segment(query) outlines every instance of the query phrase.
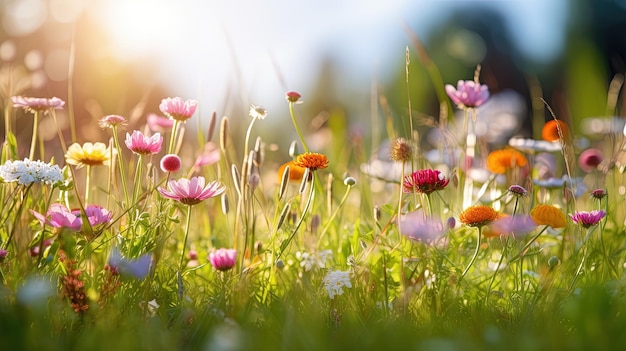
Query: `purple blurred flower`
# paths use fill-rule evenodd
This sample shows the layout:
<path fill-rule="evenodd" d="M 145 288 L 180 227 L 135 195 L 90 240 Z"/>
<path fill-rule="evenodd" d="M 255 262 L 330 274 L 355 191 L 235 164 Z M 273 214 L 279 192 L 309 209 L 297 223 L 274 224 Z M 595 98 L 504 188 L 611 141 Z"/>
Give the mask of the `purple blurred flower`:
<path fill-rule="evenodd" d="M 33 210 L 29 210 L 40 222 L 43 225 L 47 224 L 55 228 L 66 228 L 77 231 L 81 229 L 82 223 L 80 216 L 73 213 L 62 204 L 58 203 L 53 203 L 49 208 L 45 216 Z"/>
<path fill-rule="evenodd" d="M 217 270 L 222 271 L 226 271 L 234 267 L 235 263 L 236 265 L 237 251 L 234 249 L 229 249 L 221 248 L 214 251 L 209 254 L 209 260 L 212 266 Z"/>
<path fill-rule="evenodd" d="M 422 210 L 414 211 L 402 216 L 399 226 L 400 233 L 410 239 L 417 241 L 421 241 L 427 244 L 432 243 L 442 235 L 444 231 L 444 226 L 440 220 L 430 217 L 426 217 Z"/>
<path fill-rule="evenodd" d="M 161 111 L 171 119 L 179 121 L 184 122 L 193 116 L 196 110 L 198 105 L 198 101 L 194 100 L 185 100 L 181 97 L 169 98 L 162 99 L 159 107 Z"/>
<path fill-rule="evenodd" d="M 490 94 L 487 85 L 482 85 L 474 81 L 468 80 L 467 81 L 459 80 L 456 88 L 450 84 L 445 84 L 445 90 L 452 101 L 461 109 L 478 107 L 484 103 L 489 98 Z"/>
<path fill-rule="evenodd" d="M 588 173 L 591 172 L 597 168 L 603 160 L 603 155 L 601 151 L 594 148 L 590 148 L 583 151 L 580 155 L 578 159 L 578 163 L 580 167 L 583 171 Z"/>
<path fill-rule="evenodd" d="M 163 139 L 159 132 L 149 137 L 144 135 L 141 131 L 134 130 L 131 136 L 126 132 L 126 138 L 125 143 L 128 148 L 133 152 L 140 155 L 151 155 L 159 153 L 161 150 Z"/>
<path fill-rule="evenodd" d="M 109 256 L 108 264 L 113 270 L 122 275 L 131 276 L 137 279 L 143 279 L 150 273 L 152 261 L 152 253 L 145 254 L 136 259 L 129 259 L 122 256 L 121 253 L 117 247 L 113 247 Z"/>
<path fill-rule="evenodd" d="M 585 228 L 588 228 L 595 225 L 599 223 L 600 220 L 606 216 L 606 212 L 603 210 L 595 210 L 591 211 L 578 211 L 573 214 L 569 214 L 569 216 L 573 222 Z"/>
<path fill-rule="evenodd" d="M 502 217 L 495 221 L 490 224 L 491 230 L 495 233 L 506 235 L 512 234 L 516 238 L 520 238 L 524 236 L 528 233 L 535 229 L 537 225 L 529 215 L 517 215 L 513 216 L 508 216 Z"/>

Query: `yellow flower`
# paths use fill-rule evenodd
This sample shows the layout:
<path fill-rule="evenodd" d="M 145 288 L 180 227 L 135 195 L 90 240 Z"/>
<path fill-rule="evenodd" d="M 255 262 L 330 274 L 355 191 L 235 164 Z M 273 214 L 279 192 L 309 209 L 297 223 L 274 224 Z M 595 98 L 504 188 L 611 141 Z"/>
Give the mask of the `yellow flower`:
<path fill-rule="evenodd" d="M 82 145 L 75 143 L 69 147 L 65 157 L 68 164 L 77 166 L 79 168 L 86 166 L 90 166 L 109 165 L 111 153 L 111 149 L 107 147 L 104 143 L 98 142 L 95 143 L 87 142 Z"/>
<path fill-rule="evenodd" d="M 297 166 L 305 168 L 309 168 L 312 172 L 318 169 L 325 169 L 328 165 L 328 161 L 326 156 L 322 154 L 316 153 L 312 153 L 308 152 L 303 154 L 298 155 L 294 163 Z"/>
<path fill-rule="evenodd" d="M 471 206 L 464 210 L 460 215 L 459 220 L 468 226 L 475 227 L 480 227 L 494 221 L 498 218 L 498 213 L 491 207 L 483 205 L 474 205 L 476 206 Z"/>
<path fill-rule="evenodd" d="M 566 227 L 567 223 L 565 214 L 558 208 L 552 205 L 540 204 L 531 210 L 530 215 L 534 222 L 540 225 L 546 225 L 556 229 Z"/>
<path fill-rule="evenodd" d="M 278 182 L 281 183 L 282 181 L 283 174 L 286 167 L 289 166 L 290 170 L 289 175 L 289 180 L 293 182 L 300 182 L 305 172 L 305 168 L 295 165 L 294 161 L 289 161 L 281 165 L 277 173 L 278 173 Z"/>
<path fill-rule="evenodd" d="M 493 150 L 488 156 L 487 159 L 487 168 L 492 172 L 498 174 L 504 174 L 508 170 L 514 167 L 523 167 L 527 165 L 527 160 L 525 156 L 521 153 L 516 150 L 512 149 Z"/>

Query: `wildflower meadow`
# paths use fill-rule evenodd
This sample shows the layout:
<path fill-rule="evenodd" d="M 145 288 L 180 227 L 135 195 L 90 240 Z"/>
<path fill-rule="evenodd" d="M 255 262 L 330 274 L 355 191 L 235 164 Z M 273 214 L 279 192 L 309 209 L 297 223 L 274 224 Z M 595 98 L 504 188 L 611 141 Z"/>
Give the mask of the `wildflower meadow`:
<path fill-rule="evenodd" d="M 460 77 L 439 86 L 441 114 L 427 125 L 408 114 L 395 124 L 385 112 L 372 117 L 388 129 L 346 141 L 339 150 L 311 142 L 310 118 L 300 110 L 307 99 L 303 92 L 290 91 L 274 99 L 284 102 L 283 110 L 267 110 L 261 105 L 244 106 L 250 113 L 244 118 L 200 114 L 199 103 L 191 97 L 163 96 L 160 105 L 146 108 L 158 112 L 133 119 L 120 115 L 102 115 L 98 125 L 108 137 L 97 140 L 85 138 L 71 112 L 68 125 L 58 123 L 57 114 L 67 110 L 71 97 L 30 96 L 18 91 L 4 101 L 4 131 L 0 167 L 0 342 L 6 350 L 337 350 L 356 349 L 453 350 L 607 350 L 624 348 L 626 341 L 626 258 L 624 154 L 626 137 L 623 123 L 592 140 L 576 134 L 577 127 L 552 111 L 545 101 L 546 118 L 534 119 L 530 135 L 514 136 L 498 147 L 484 142 L 474 126 L 492 96 L 477 67 L 474 77 Z M 281 121 L 278 133 L 259 133 L 257 127 L 271 119 Z M 14 134 L 31 118 L 33 127 L 30 140 L 18 140 Z M 440 138 L 428 149 L 420 138 L 430 129 L 438 129 Z M 38 128 L 45 119 L 57 137 L 44 141 Z M 283 135 L 297 136 L 278 152 L 269 148 Z M 334 136 L 346 135 L 340 124 L 330 125 Z M 233 130 L 245 131 L 244 138 L 233 138 Z"/>

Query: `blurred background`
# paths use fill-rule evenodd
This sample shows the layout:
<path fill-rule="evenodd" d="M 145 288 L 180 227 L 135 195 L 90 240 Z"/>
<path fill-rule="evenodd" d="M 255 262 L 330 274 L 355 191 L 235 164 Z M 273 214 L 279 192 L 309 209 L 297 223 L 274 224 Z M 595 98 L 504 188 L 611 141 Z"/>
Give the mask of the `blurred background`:
<path fill-rule="evenodd" d="M 505 144 L 511 135 L 533 136 L 532 118 L 551 118 L 536 97 L 542 97 L 560 119 L 567 121 L 576 130 L 590 131 L 584 124 L 585 118 L 617 115 L 621 105 L 607 110 L 607 94 L 611 81 L 626 70 L 626 0 L 399 0 L 395 1 L 331 0 L 300 2 L 281 0 L 259 1 L 177 0 L 1 0 L 0 56 L 3 108 L 10 107 L 9 96 L 59 97 L 68 103 L 58 118 L 66 124 L 68 110 L 72 109 L 78 124 L 78 141 L 108 141 L 108 131 L 100 130 L 96 121 L 107 114 L 119 114 L 131 120 L 129 131 L 143 126 L 148 113 L 158 113 L 161 98 L 179 96 L 201 102 L 197 115 L 187 123 L 189 128 L 205 128 L 210 114 L 229 117 L 234 138 L 242 136 L 248 124 L 248 110 L 251 103 L 268 109 L 268 118 L 254 127 L 258 134 L 276 143 L 275 150 L 285 150 L 295 136 L 284 95 L 288 91 L 299 91 L 304 102 L 296 108 L 314 150 L 334 142 L 333 148 L 371 138 L 364 152 L 373 153 L 378 146 L 376 140 L 385 139 L 385 118 L 392 120 L 400 134 L 408 134 L 410 115 L 419 130 L 454 112 L 455 108 L 442 111 L 436 92 L 444 84 L 473 78 L 477 65 L 481 65 L 480 80 L 489 87 L 494 98 L 482 113 L 484 124 L 476 132 L 489 133 L 492 144 Z M 12 111 L 18 139 L 30 140 L 32 120 L 19 111 Z M 57 135 L 50 119 L 43 118 L 40 130 L 44 138 L 53 141 Z M 433 81 L 433 66 L 440 73 L 441 82 Z"/>

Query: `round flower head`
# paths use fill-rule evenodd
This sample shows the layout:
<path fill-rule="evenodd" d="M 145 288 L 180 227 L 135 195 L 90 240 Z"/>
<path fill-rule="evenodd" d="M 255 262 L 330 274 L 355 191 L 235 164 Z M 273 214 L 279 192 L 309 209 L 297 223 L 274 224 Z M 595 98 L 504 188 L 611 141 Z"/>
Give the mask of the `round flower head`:
<path fill-rule="evenodd" d="M 603 210 L 594 210 L 592 211 L 578 211 L 573 214 L 569 215 L 573 222 L 585 228 L 589 228 L 590 227 L 598 224 L 600 220 L 606 216 L 606 212 Z"/>
<path fill-rule="evenodd" d="M 170 98 L 169 97 L 162 100 L 159 107 L 162 113 L 166 115 L 171 119 L 179 121 L 184 122 L 193 116 L 196 110 L 198 105 L 198 101 L 194 100 L 185 100 L 180 97 Z"/>
<path fill-rule="evenodd" d="M 498 218 L 498 214 L 492 207 L 483 205 L 477 205 L 469 207 L 462 212 L 459 217 L 459 221 L 471 227 L 480 227 L 490 223 L 494 221 Z"/>
<path fill-rule="evenodd" d="M 236 263 L 237 253 L 236 249 L 229 249 L 221 248 L 214 251 L 209 254 L 209 260 L 212 266 L 217 270 L 222 271 L 226 271 L 234 267 Z"/>
<path fill-rule="evenodd" d="M 47 111 L 51 109 L 62 109 L 65 103 L 64 101 L 56 97 L 48 98 L 38 98 L 18 96 L 12 96 L 11 99 L 14 107 L 21 107 L 25 110 L 30 112 L 43 111 Z"/>
<path fill-rule="evenodd" d="M 553 119 L 547 122 L 546 122 L 542 129 L 542 138 L 547 141 L 556 141 L 560 140 L 560 134 L 562 134 L 564 139 L 568 137 L 568 126 L 562 121 Z"/>
<path fill-rule="evenodd" d="M 293 182 L 300 182 L 305 172 L 306 168 L 302 167 L 296 165 L 293 160 L 285 163 L 280 166 L 277 173 L 278 177 L 278 183 L 282 183 L 282 178 L 286 167 L 289 166 L 289 180 Z"/>
<path fill-rule="evenodd" d="M 87 165 L 88 166 L 109 165 L 111 152 L 111 149 L 107 147 L 104 143 L 98 142 L 95 143 L 87 142 L 82 145 L 76 143 L 72 144 L 65 155 L 66 161 L 69 165 L 74 165 L 80 168 Z"/>
<path fill-rule="evenodd" d="M 403 185 L 403 191 L 406 193 L 422 193 L 427 195 L 435 191 L 444 189 L 449 184 L 449 179 L 442 174 L 439 170 L 429 169 L 415 171 L 404 178 Z"/>
<path fill-rule="evenodd" d="M 591 192 L 590 196 L 593 198 L 600 200 L 608 195 L 606 191 L 602 189 L 596 189 Z"/>
<path fill-rule="evenodd" d="M 518 151 L 514 149 L 506 148 L 508 149 L 497 150 L 490 152 L 486 160 L 487 164 L 487 168 L 492 172 L 498 174 L 504 174 L 508 170 L 512 169 L 516 167 L 522 167 L 527 166 L 528 162 L 526 158 L 523 154 Z"/>
<path fill-rule="evenodd" d="M 178 155 L 174 154 L 168 154 L 164 156 L 163 157 L 160 162 L 160 167 L 163 172 L 176 172 L 180 170 L 182 164 L 182 160 L 181 159 Z"/>
<path fill-rule="evenodd" d="M 298 103 L 300 98 L 301 98 L 301 94 L 298 94 L 300 93 L 293 91 L 289 91 L 291 92 L 287 92 L 285 98 L 286 96 L 287 101 L 293 103 Z"/>
<path fill-rule="evenodd" d="M 603 160 L 603 155 L 601 151 L 594 148 L 590 148 L 583 151 L 580 155 L 578 159 L 578 163 L 580 167 L 583 171 L 588 173 L 591 172 L 597 168 Z"/>
<path fill-rule="evenodd" d="M 456 89 L 452 84 L 446 84 L 445 88 L 446 92 L 452 101 L 461 109 L 479 107 L 489 98 L 490 94 L 487 85 L 483 85 L 471 80 L 464 81 L 459 79 Z"/>
<path fill-rule="evenodd" d="M 156 133 L 150 137 L 145 136 L 142 132 L 135 130 L 132 135 L 126 134 L 126 138 L 125 143 L 128 148 L 134 153 L 140 155 L 151 155 L 159 153 L 161 150 L 163 139 L 160 133 Z"/>
<path fill-rule="evenodd" d="M 164 197 L 181 202 L 186 205 L 195 205 L 206 199 L 221 195 L 226 189 L 222 183 L 218 181 L 213 181 L 205 186 L 205 178 L 201 176 L 197 177 L 192 177 L 191 179 L 183 178 L 176 181 L 172 180 L 168 182 L 168 189 L 166 189 L 159 187 L 158 190 Z"/>
<path fill-rule="evenodd" d="M 337 295 L 342 295 L 344 291 L 343 292 L 343 287 L 351 288 L 352 286 L 350 279 L 350 271 L 338 271 L 331 271 L 327 274 L 323 280 L 324 287 L 325 287 L 328 293 L 330 298 L 333 299 Z"/>
<path fill-rule="evenodd" d="M 567 225 L 566 220 L 565 214 L 558 208 L 552 205 L 544 204 L 540 204 L 531 209 L 530 215 L 534 222 L 540 225 L 546 225 L 551 227 L 555 229 L 559 228 L 563 228 Z"/>
<path fill-rule="evenodd" d="M 412 156 L 412 148 L 409 142 L 404 138 L 397 138 L 392 142 L 390 149 L 390 156 L 393 161 L 400 162 L 405 162 L 410 160 Z"/>
<path fill-rule="evenodd" d="M 127 123 L 126 119 L 124 117 L 117 115 L 108 115 L 99 120 L 99 126 L 104 129 L 105 128 L 111 128 L 119 126 L 126 125 Z"/>
<path fill-rule="evenodd" d="M 517 185 L 511 185 L 508 189 L 510 193 L 514 195 L 514 196 L 521 197 L 525 196 L 529 193 L 528 192 L 523 186 Z"/>
<path fill-rule="evenodd" d="M 265 119 L 267 116 L 267 110 L 264 108 L 260 106 L 255 105 L 251 105 L 249 111 L 249 116 L 254 119 Z"/>
<path fill-rule="evenodd" d="M 309 153 L 299 154 L 294 162 L 294 164 L 299 167 L 308 168 L 312 171 L 327 168 L 328 164 L 328 161 L 326 156 L 322 154 L 307 152 Z"/>

